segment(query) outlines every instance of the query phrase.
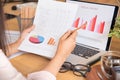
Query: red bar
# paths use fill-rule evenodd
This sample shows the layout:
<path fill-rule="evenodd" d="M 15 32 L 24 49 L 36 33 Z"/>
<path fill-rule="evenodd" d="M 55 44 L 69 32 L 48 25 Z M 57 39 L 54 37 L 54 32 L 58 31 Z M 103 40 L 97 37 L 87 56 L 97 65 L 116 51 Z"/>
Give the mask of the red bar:
<path fill-rule="evenodd" d="M 93 18 L 92 19 L 90 22 L 90 26 L 89 24 L 88 30 L 93 31 L 94 31 L 96 22 L 97 16 L 97 15 Z"/>
<path fill-rule="evenodd" d="M 105 20 L 103 23 L 102 21 L 98 27 L 97 32 L 99 33 L 103 33 L 105 22 Z"/>
<path fill-rule="evenodd" d="M 73 26 L 74 28 L 78 28 L 80 18 L 79 17 L 74 21 Z"/>

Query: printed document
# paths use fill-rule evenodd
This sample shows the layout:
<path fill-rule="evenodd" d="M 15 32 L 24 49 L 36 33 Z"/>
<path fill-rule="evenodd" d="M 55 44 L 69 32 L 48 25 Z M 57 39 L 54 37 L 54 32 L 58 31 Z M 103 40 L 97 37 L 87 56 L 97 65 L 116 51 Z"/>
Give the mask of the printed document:
<path fill-rule="evenodd" d="M 59 40 L 60 37 L 68 30 L 72 27 L 73 22 L 75 18 L 78 7 L 78 5 L 76 4 L 62 2 L 56 1 L 43 0 L 39 0 L 37 6 L 34 22 L 35 28 L 25 39 L 20 46 L 19 49 L 20 50 L 36 54 L 46 57 L 47 56 L 48 58 L 52 58 L 55 54 Z"/>

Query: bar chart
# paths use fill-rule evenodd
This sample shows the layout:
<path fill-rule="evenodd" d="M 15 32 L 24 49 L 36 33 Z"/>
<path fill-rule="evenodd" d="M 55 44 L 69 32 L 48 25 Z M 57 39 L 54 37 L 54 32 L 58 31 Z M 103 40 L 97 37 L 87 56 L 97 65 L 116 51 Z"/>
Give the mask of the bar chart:
<path fill-rule="evenodd" d="M 80 27 L 83 23 L 84 25 L 84 21 L 85 22 L 89 23 L 81 29 L 86 30 L 88 30 L 89 31 L 98 33 L 103 34 L 105 25 L 105 21 L 104 20 L 98 21 L 98 16 L 96 15 L 94 16 L 90 19 L 85 21 L 85 19 L 79 17 L 75 19 L 75 21 L 73 23 L 73 27 L 76 28 Z"/>

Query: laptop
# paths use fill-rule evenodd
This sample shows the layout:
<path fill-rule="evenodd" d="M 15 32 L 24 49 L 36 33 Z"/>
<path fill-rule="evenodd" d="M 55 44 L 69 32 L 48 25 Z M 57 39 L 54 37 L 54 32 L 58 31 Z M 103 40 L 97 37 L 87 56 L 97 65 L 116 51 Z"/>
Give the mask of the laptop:
<path fill-rule="evenodd" d="M 52 58 L 55 54 L 59 40 L 60 36 L 69 29 L 70 29 L 73 22 L 73 26 L 72 27 L 76 28 L 85 23 L 86 21 L 87 23 L 87 25 L 83 28 L 79 30 L 78 29 L 78 34 L 76 38 L 76 46 L 72 53 L 67 59 L 66 61 L 70 62 L 73 64 L 90 64 L 97 60 L 103 53 L 105 51 L 109 50 L 110 42 L 110 40 L 112 39 L 108 38 L 108 34 L 113 27 L 113 24 L 114 26 L 116 15 L 117 17 L 118 8 L 117 6 L 104 4 L 96 3 L 85 2 L 77 1 L 66 1 L 69 2 L 68 4 L 60 2 L 55 1 L 51 1 L 41 0 L 38 2 L 36 15 L 34 21 L 34 23 L 36 26 L 34 30 L 27 36 L 18 49 L 24 51 L 32 53 L 43 56 L 43 57 Z M 47 7 L 46 5 L 47 3 Z M 52 43 L 53 41 L 53 45 Z"/>
<path fill-rule="evenodd" d="M 115 21 L 116 15 L 117 17 L 118 10 L 118 6 L 105 4 L 89 2 L 77 1 L 65 1 L 71 3 L 79 4 L 79 9 L 76 16 L 75 20 L 78 26 L 82 24 L 86 21 L 87 22 L 87 26 L 85 26 L 85 28 L 78 31 L 78 35 L 76 39 L 76 46 L 75 48 L 70 55 L 66 61 L 71 62 L 73 64 L 86 64 L 91 65 L 95 62 L 99 60 L 101 55 L 102 55 L 106 52 L 104 51 L 108 51 L 110 46 L 111 38 L 108 37 L 108 35 L 111 29 L 113 29 Z"/>

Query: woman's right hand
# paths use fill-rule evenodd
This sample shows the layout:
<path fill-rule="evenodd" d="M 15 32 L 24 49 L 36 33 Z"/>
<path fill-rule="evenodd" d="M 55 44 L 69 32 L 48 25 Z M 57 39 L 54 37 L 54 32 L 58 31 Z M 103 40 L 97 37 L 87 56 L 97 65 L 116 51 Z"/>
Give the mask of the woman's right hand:
<path fill-rule="evenodd" d="M 66 59 L 73 50 L 75 48 L 76 38 L 77 34 L 77 30 L 81 29 L 85 29 L 84 28 L 87 24 L 87 22 L 86 22 L 79 27 L 74 30 L 70 30 L 68 31 L 60 38 L 57 50 L 56 55 L 59 55 Z"/>
<path fill-rule="evenodd" d="M 75 46 L 76 40 L 77 30 L 73 30 L 75 31 L 68 31 L 60 38 L 56 53 L 55 55 L 49 63 L 43 70 L 47 71 L 51 73 L 56 76 L 56 75 L 58 72 L 61 66 L 69 55 L 73 50 Z"/>
<path fill-rule="evenodd" d="M 72 52 L 75 47 L 76 39 L 77 34 L 77 30 L 71 31 L 73 30 L 70 30 L 68 31 L 60 38 L 57 50 L 56 55 L 58 55 L 65 57 L 63 58 L 67 58 L 71 52 Z M 60 53 L 61 54 L 59 54 L 59 53 Z"/>

